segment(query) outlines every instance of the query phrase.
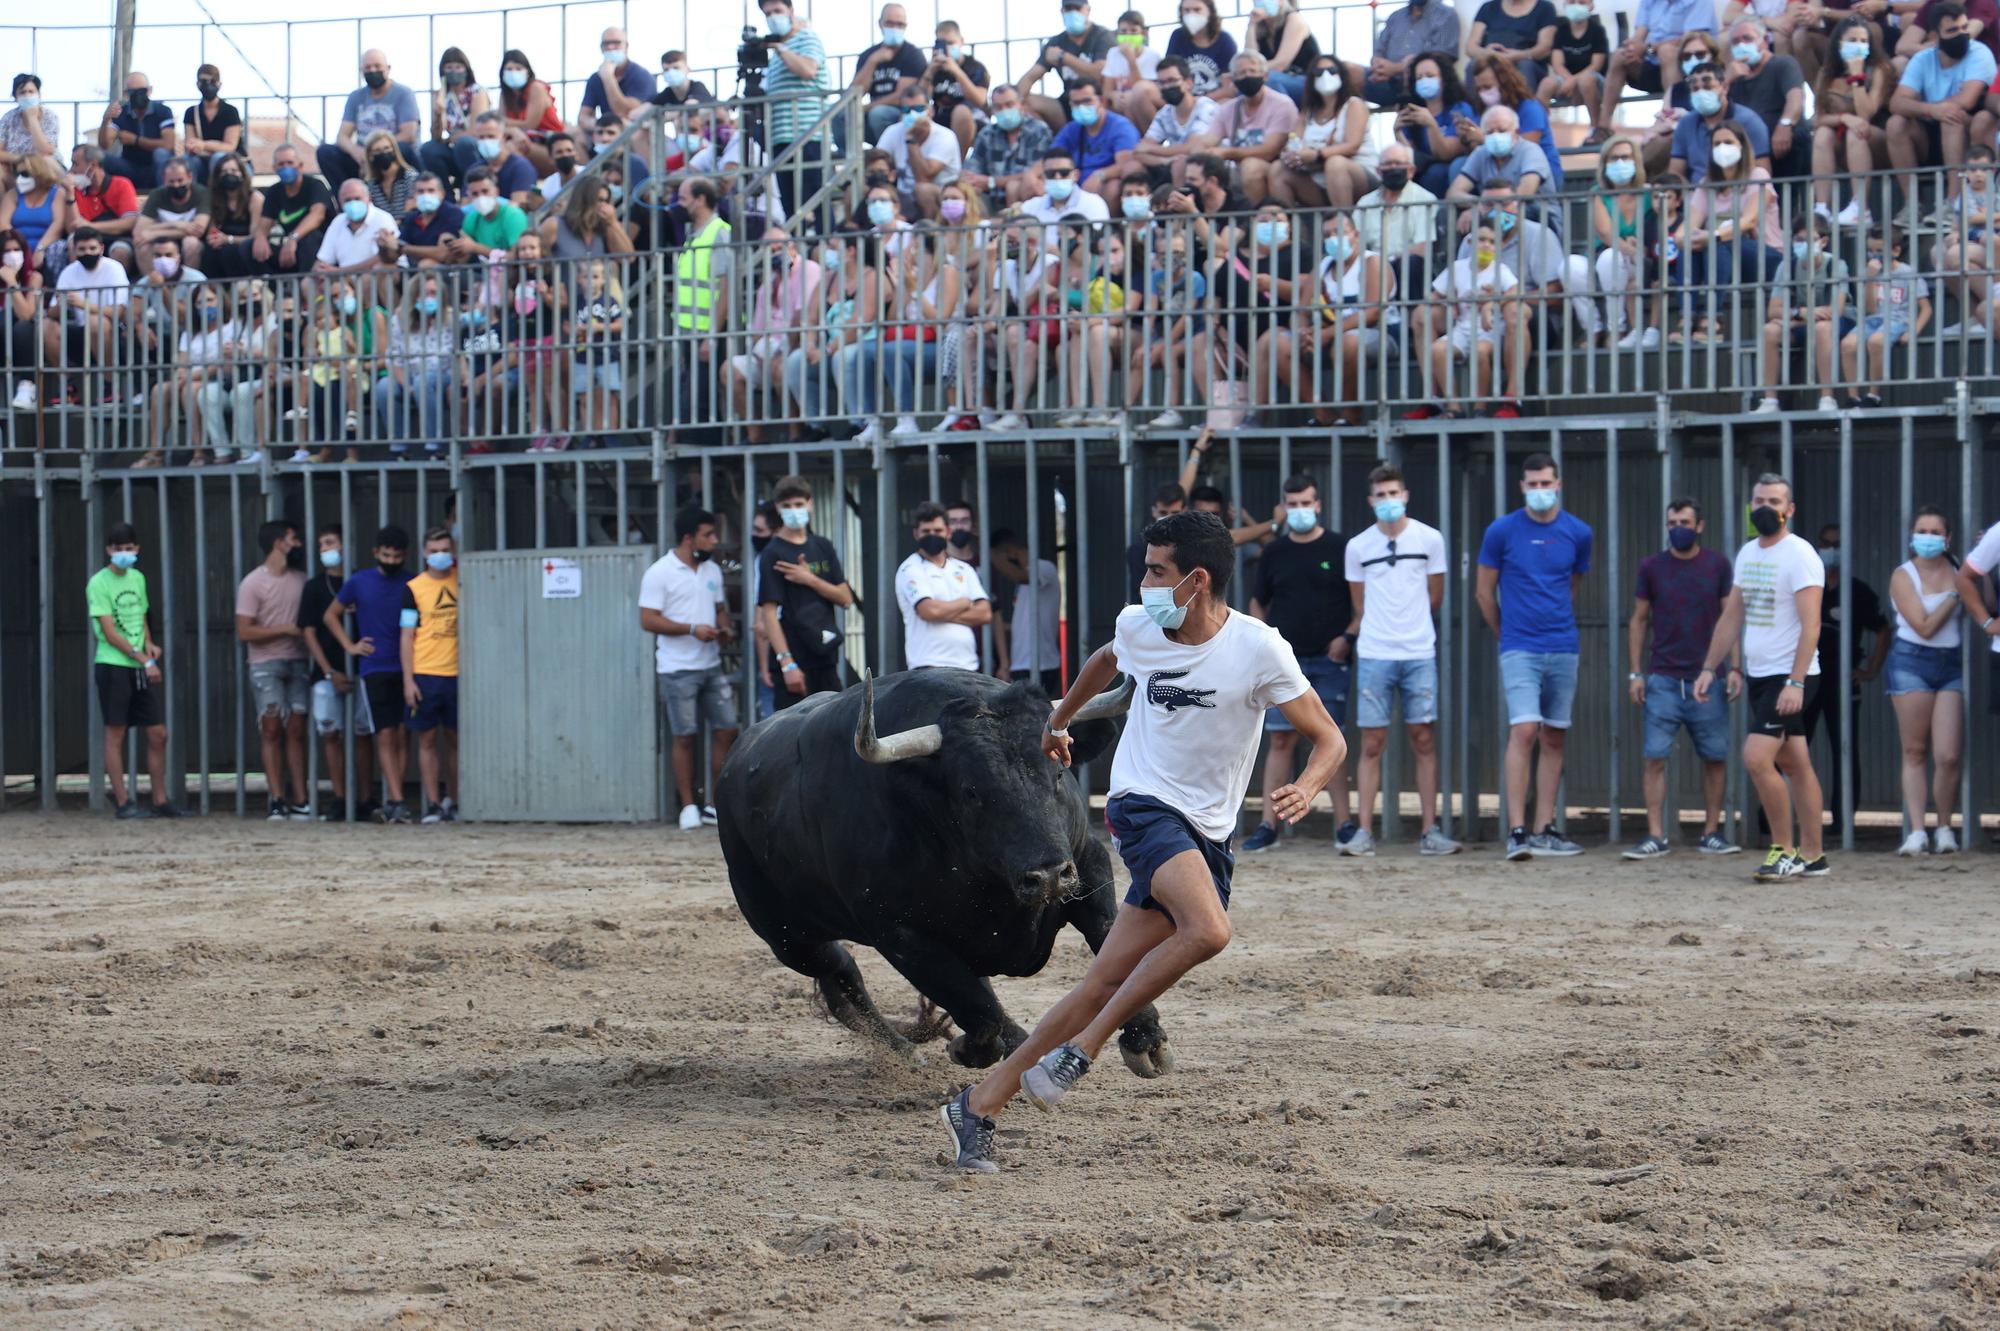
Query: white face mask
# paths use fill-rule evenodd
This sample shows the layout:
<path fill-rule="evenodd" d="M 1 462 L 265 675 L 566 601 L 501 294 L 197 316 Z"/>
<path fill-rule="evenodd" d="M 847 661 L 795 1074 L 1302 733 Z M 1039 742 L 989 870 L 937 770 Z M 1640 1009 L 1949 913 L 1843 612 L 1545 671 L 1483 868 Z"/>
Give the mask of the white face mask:
<path fill-rule="evenodd" d="M 1726 170 L 1733 169 L 1742 159 L 1742 150 L 1733 143 L 1724 143 L 1713 146 L 1712 157 L 1714 164 Z"/>
<path fill-rule="evenodd" d="M 1319 94 L 1329 98 L 1335 94 L 1339 86 L 1339 80 L 1336 74 L 1331 71 L 1323 71 L 1315 76 L 1314 87 Z"/>

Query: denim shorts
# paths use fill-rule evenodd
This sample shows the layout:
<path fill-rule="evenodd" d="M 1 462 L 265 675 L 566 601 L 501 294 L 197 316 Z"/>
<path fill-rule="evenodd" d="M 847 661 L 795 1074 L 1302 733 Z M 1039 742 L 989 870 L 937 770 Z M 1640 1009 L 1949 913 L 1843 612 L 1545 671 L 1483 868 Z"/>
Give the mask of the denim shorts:
<path fill-rule="evenodd" d="M 1316 653 L 1299 659 L 1300 667 L 1313 691 L 1337 723 L 1343 717 L 1349 690 L 1350 668 L 1347 664 L 1335 662 L 1323 654 Z M 1266 731 L 1291 732 L 1294 728 L 1277 706 L 1266 710 L 1265 727 Z"/>
<path fill-rule="evenodd" d="M 1362 658 L 1356 665 L 1358 689 L 1357 726 L 1366 729 L 1383 729 L 1390 725 L 1393 694 L 1401 692 L 1405 724 L 1430 724 L 1437 720 L 1438 673 L 1435 659 L 1389 660 Z"/>
<path fill-rule="evenodd" d="M 1514 650 L 1500 653 L 1500 669 L 1509 715 L 1509 725 L 1540 724 L 1559 729 L 1570 728 L 1577 684 L 1579 653 L 1545 653 Z"/>
<path fill-rule="evenodd" d="M 1895 345 L 1899 338 L 1912 330 L 1909 322 L 1901 318 L 1892 320 L 1886 316 L 1878 314 L 1864 316 L 1861 327 L 1861 335 L 1864 341 L 1878 331 L 1886 330 L 1885 343 L 1890 346 Z"/>
<path fill-rule="evenodd" d="M 1885 665 L 1886 694 L 1891 697 L 1914 693 L 1963 692 L 1962 654 L 1959 647 L 1938 647 L 1914 643 L 1898 638 L 1893 644 Z"/>
<path fill-rule="evenodd" d="M 249 667 L 249 676 L 257 713 L 261 716 L 271 714 L 304 716 L 310 709 L 310 665 L 304 658 L 294 658 L 251 663 Z"/>
<path fill-rule="evenodd" d="M 1124 900 L 1127 904 L 1158 911 L 1172 920 L 1171 913 L 1153 898 L 1151 891 L 1152 878 L 1161 866 L 1188 849 L 1201 853 L 1224 910 L 1229 906 L 1234 859 L 1228 841 L 1217 843 L 1206 838 L 1179 812 L 1144 795 L 1128 794 L 1112 797 L 1106 805 L 1106 820 L 1115 848 L 1133 878 Z"/>
<path fill-rule="evenodd" d="M 352 731 L 357 736 L 373 735 L 374 731 L 368 692 L 356 686 L 346 695 L 340 694 L 330 679 L 322 678 L 311 687 L 312 715 L 317 733 L 326 738 L 342 734 L 347 718 L 346 698 L 352 700 Z"/>
<path fill-rule="evenodd" d="M 1705 704 L 1694 699 L 1694 682 L 1651 673 L 1645 679 L 1644 730 L 1643 758 L 1658 762 L 1669 757 L 1679 730 L 1685 725 L 1698 756 L 1704 762 L 1725 762 L 1729 749 L 1729 715 L 1726 689 L 1727 677 L 1718 677 Z"/>
<path fill-rule="evenodd" d="M 663 672 L 658 676 L 660 696 L 667 709 L 670 731 L 675 737 L 698 735 L 704 717 L 713 731 L 732 731 L 739 728 L 739 720 L 732 683 L 720 666 L 704 669 Z"/>

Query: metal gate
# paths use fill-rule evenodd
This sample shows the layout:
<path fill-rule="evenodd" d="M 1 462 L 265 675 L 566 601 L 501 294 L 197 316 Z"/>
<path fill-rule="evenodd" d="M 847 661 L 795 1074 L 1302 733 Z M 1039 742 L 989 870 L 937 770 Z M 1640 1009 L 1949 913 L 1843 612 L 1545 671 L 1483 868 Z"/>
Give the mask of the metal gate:
<path fill-rule="evenodd" d="M 460 734 L 464 817 L 474 821 L 650 821 L 658 817 L 659 799 L 652 637 L 639 631 L 635 609 L 639 582 L 653 555 L 650 548 L 567 548 L 466 554 L 462 566 Z"/>

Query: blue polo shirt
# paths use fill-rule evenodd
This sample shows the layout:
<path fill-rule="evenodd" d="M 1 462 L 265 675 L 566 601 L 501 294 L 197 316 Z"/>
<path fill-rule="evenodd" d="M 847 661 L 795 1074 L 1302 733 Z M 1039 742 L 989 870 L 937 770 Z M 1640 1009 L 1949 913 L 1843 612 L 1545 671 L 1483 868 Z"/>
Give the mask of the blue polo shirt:
<path fill-rule="evenodd" d="M 386 673 L 400 674 L 401 615 L 407 576 L 400 570 L 394 578 L 386 577 L 380 568 L 368 568 L 348 577 L 341 586 L 337 600 L 355 611 L 354 637 L 372 639 L 373 654 L 359 657 L 359 672 L 363 676 Z"/>
<path fill-rule="evenodd" d="M 1120 114 L 1107 109 L 1103 111 L 1103 128 L 1095 135 L 1088 133 L 1083 125 L 1073 121 L 1054 136 L 1053 147 L 1067 150 L 1077 161 L 1081 181 L 1086 182 L 1099 170 L 1113 165 L 1118 154 L 1136 149 L 1140 136 L 1133 122 Z"/>
<path fill-rule="evenodd" d="M 1594 537 L 1589 525 L 1562 509 L 1551 522 L 1538 522 L 1522 507 L 1492 522 L 1483 537 L 1479 565 L 1498 570 L 1502 652 L 1576 653 L 1581 645 L 1570 587 L 1572 575 L 1590 572 Z"/>
<path fill-rule="evenodd" d="M 444 235 L 463 235 L 464 213 L 459 206 L 446 199 L 434 213 L 427 215 L 413 209 L 404 215 L 400 224 L 401 239 L 405 245 L 431 246 L 438 244 Z"/>
<path fill-rule="evenodd" d="M 1710 170 L 1710 153 L 1713 131 L 1704 118 L 1690 110 L 1676 121 L 1669 157 L 1686 162 L 1689 183 L 1700 184 Z M 1726 111 L 1727 118 L 1744 133 L 1751 145 L 1751 158 L 1768 158 L 1770 154 L 1769 133 L 1761 118 L 1751 108 L 1732 101 Z"/>
<path fill-rule="evenodd" d="M 628 50 L 628 60 L 616 76 L 621 91 L 626 97 L 643 102 L 649 101 L 658 90 L 656 77 L 638 62 L 630 59 Z M 600 117 L 611 112 L 600 73 L 592 73 L 587 81 L 580 106 L 591 110 Z"/>

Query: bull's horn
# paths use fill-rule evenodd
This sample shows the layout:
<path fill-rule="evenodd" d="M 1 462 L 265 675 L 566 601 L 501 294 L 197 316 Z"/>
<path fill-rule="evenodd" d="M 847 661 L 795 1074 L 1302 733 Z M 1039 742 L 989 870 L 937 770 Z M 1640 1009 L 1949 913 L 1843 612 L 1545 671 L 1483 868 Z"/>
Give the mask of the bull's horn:
<path fill-rule="evenodd" d="M 864 671 L 864 699 L 855 737 L 855 751 L 865 762 L 881 764 L 934 755 L 942 749 L 942 728 L 935 724 L 918 727 L 878 738 L 875 728 L 872 672 Z"/>
<path fill-rule="evenodd" d="M 1122 685 L 1099 694 L 1075 713 L 1071 719 L 1071 724 L 1106 719 L 1122 715 L 1128 710 L 1135 690 L 1134 680 L 1128 676 Z"/>

